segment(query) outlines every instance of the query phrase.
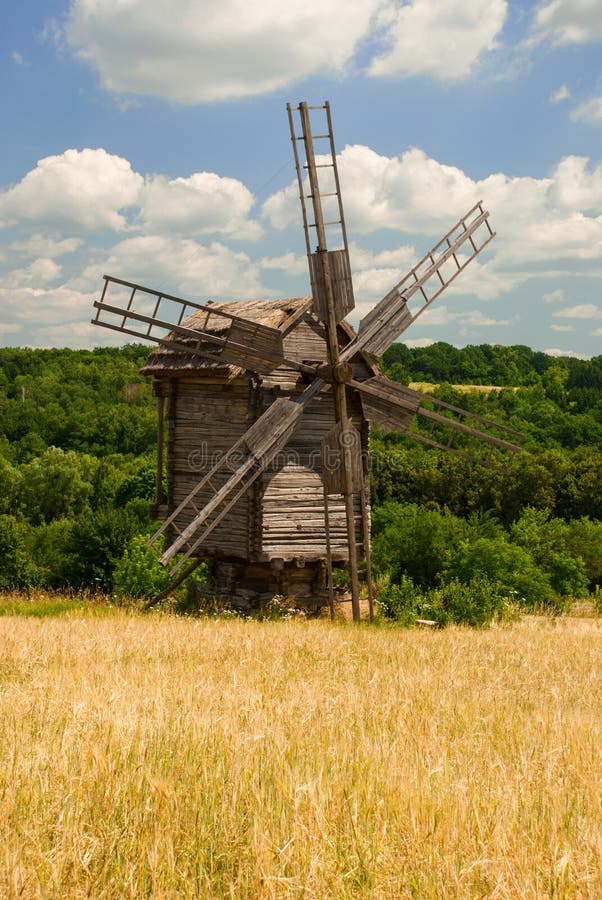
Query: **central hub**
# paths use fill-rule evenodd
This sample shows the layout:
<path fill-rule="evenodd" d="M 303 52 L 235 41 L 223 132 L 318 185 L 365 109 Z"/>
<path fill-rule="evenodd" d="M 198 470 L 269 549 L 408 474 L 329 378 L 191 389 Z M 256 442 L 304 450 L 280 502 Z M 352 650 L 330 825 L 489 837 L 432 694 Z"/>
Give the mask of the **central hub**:
<path fill-rule="evenodd" d="M 342 384 L 349 383 L 353 377 L 353 369 L 352 365 L 346 362 L 341 362 L 334 366 L 328 365 L 321 366 L 316 373 L 325 381 L 331 384 L 335 383 Z"/>
<path fill-rule="evenodd" d="M 333 376 L 333 380 L 340 384 L 345 384 L 351 381 L 353 374 L 353 369 L 350 363 L 342 362 L 334 366 L 332 374 Z"/>

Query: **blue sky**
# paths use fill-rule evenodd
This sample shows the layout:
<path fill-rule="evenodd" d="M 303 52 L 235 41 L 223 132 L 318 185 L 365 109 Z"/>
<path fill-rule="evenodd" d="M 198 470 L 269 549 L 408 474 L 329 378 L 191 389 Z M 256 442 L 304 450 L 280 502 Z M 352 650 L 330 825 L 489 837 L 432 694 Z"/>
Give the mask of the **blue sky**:
<path fill-rule="evenodd" d="M 600 353 L 602 330 L 602 0 L 408 0 L 289 0 L 220 0 L 26 0 L 3 7 L 0 32 L 0 91 L 4 123 L 0 161 L 0 345 L 88 347 L 120 340 L 88 324 L 104 272 L 195 299 L 241 299 L 295 296 L 309 292 L 285 105 L 288 100 L 331 101 L 356 291 L 354 325 L 477 199 L 484 201 L 498 236 L 490 247 L 403 336 L 411 347 L 442 339 L 458 346 L 477 343 L 526 344 L 537 349 L 586 357 Z"/>

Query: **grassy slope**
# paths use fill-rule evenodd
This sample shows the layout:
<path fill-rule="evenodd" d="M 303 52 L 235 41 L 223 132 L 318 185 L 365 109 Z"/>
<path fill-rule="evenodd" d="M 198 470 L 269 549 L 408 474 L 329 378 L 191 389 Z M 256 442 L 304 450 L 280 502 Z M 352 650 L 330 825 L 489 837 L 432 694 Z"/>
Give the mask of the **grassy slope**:
<path fill-rule="evenodd" d="M 159 615 L 143 617 L 119 613 L 99 618 L 70 613 L 60 618 L 1 617 L 0 627 L 0 896 L 12 897 L 433 897 L 602 896 L 600 772 L 602 768 L 600 651 L 601 620 L 526 620 L 510 627 L 479 631 L 409 632 L 295 621 L 270 623 L 180 619 Z"/>

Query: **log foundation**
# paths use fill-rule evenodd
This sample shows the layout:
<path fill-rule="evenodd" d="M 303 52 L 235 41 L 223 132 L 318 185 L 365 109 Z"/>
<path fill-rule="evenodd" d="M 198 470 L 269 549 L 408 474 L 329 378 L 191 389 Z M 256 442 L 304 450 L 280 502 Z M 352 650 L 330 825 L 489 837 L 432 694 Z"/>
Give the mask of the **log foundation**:
<path fill-rule="evenodd" d="M 215 558 L 209 561 L 209 581 L 203 592 L 206 596 L 215 598 L 234 610 L 244 613 L 256 612 L 267 606 L 275 597 L 282 598 L 283 602 L 291 607 L 303 608 L 313 612 L 328 604 L 328 595 L 326 585 L 326 566 L 322 559 L 301 564 L 282 560 L 274 560 L 263 563 L 252 563 L 241 560 L 227 560 Z"/>

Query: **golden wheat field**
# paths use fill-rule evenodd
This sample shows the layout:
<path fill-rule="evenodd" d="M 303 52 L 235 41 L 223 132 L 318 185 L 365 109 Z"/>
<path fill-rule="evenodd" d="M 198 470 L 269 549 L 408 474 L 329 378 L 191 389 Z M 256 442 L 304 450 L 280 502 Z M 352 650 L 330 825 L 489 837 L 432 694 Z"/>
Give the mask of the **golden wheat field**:
<path fill-rule="evenodd" d="M 18 616 L 0 617 L 0 896 L 8 898 L 368 897 L 469 898 L 602 897 L 602 621 L 532 619 L 488 630 L 409 631 L 315 621 L 253 622 L 117 613 L 100 618 L 74 613 L 40 620 Z"/>

